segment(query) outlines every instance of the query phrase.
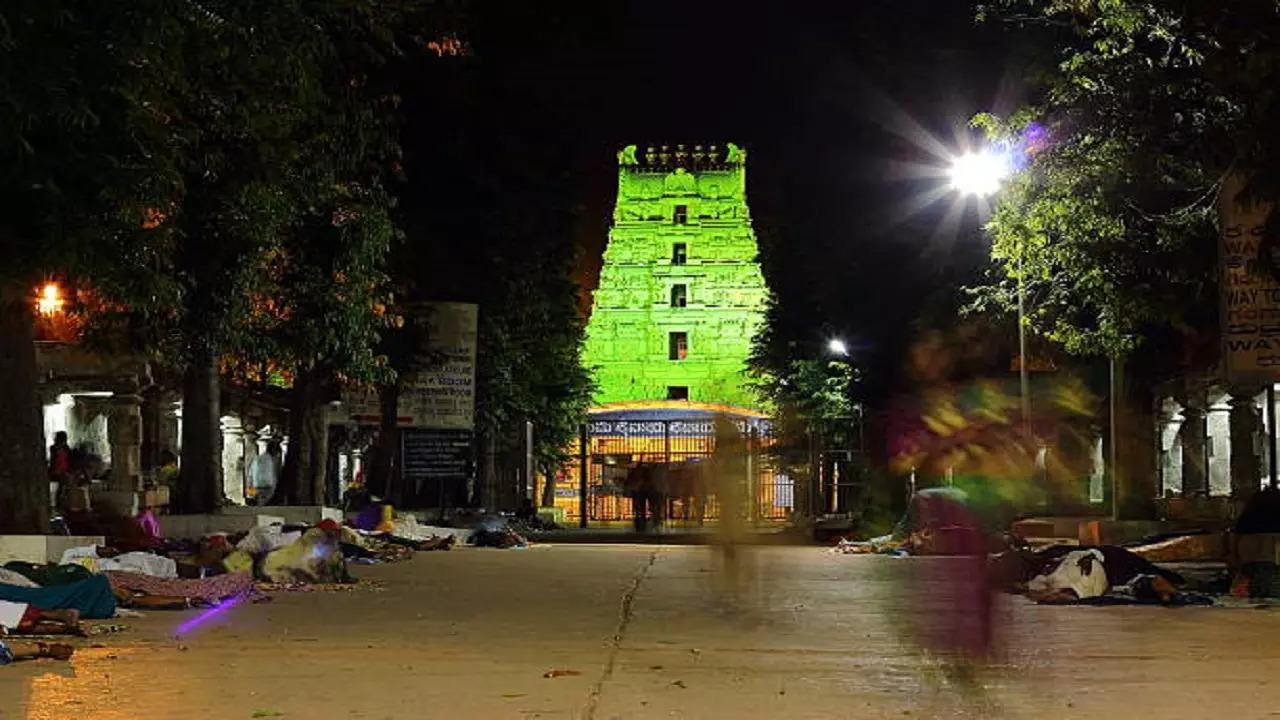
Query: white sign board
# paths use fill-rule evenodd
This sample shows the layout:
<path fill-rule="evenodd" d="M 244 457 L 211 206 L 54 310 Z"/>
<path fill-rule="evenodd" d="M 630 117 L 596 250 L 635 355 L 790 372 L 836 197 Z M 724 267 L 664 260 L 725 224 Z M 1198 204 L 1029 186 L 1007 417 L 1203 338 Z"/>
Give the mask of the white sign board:
<path fill-rule="evenodd" d="M 1260 385 L 1280 381 L 1280 281 L 1275 273 L 1280 269 L 1280 248 L 1271 248 L 1265 236 L 1265 227 L 1271 208 L 1266 205 L 1244 205 L 1235 200 L 1243 184 L 1241 178 L 1233 175 L 1224 180 L 1220 202 L 1220 257 L 1223 351 L 1228 381 L 1244 385 Z"/>
<path fill-rule="evenodd" d="M 428 338 L 425 353 L 434 358 L 434 363 L 422 370 L 405 374 L 402 378 L 397 412 L 398 424 L 403 427 L 470 430 L 474 428 L 475 388 L 475 371 L 477 351 L 478 305 L 462 303 L 434 302 L 425 304 L 427 314 Z M 351 392 L 344 396 L 345 413 L 356 423 L 379 424 L 380 406 L 377 394 L 370 392 Z"/>

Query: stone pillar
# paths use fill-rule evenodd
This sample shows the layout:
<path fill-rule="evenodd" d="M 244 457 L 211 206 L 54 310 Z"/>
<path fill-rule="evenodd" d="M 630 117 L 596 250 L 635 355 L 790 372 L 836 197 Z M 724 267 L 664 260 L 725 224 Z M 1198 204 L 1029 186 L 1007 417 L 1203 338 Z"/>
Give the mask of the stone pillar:
<path fill-rule="evenodd" d="M 1263 433 L 1262 419 L 1256 399 L 1250 392 L 1232 393 L 1230 400 L 1230 494 L 1233 501 L 1244 503 L 1259 489 L 1262 466 L 1259 440 Z"/>
<path fill-rule="evenodd" d="M 242 431 L 244 454 L 244 466 L 243 482 L 246 487 L 250 484 L 253 465 L 260 453 L 261 439 L 260 428 L 254 420 L 243 420 L 242 425 Z"/>
<path fill-rule="evenodd" d="M 141 490 L 142 397 L 130 391 L 114 394 L 110 399 L 107 416 L 107 432 L 111 455 L 110 485 L 112 490 L 135 492 Z"/>
<path fill-rule="evenodd" d="M 1167 498 L 1181 490 L 1181 465 L 1175 462 L 1175 446 L 1180 454 L 1179 433 L 1181 419 L 1178 413 L 1178 406 L 1171 400 L 1163 400 L 1156 413 L 1156 440 L 1158 450 L 1159 490 L 1161 497 Z"/>
<path fill-rule="evenodd" d="M 158 440 L 159 452 L 169 451 L 180 458 L 181 454 L 181 401 L 166 397 L 161 402 L 159 417 Z"/>
<path fill-rule="evenodd" d="M 142 426 L 141 453 L 141 474 L 145 486 L 149 487 L 153 485 L 160 463 L 160 418 L 163 412 L 161 405 L 162 392 L 154 386 L 142 391 L 143 402 L 141 409 Z"/>
<path fill-rule="evenodd" d="M 1091 424 L 1088 429 L 1089 469 L 1088 503 L 1093 504 L 1106 503 L 1112 492 L 1106 487 L 1109 481 L 1104 454 L 1104 437 L 1103 428 L 1095 424 Z"/>
<path fill-rule="evenodd" d="M 1209 496 L 1214 497 L 1224 497 L 1230 494 L 1231 473 L 1230 468 L 1230 413 L 1229 396 L 1220 396 L 1208 408 L 1207 420 L 1208 476 Z"/>
<path fill-rule="evenodd" d="M 1183 497 L 1188 498 L 1208 496 L 1209 490 L 1207 444 L 1207 413 L 1202 397 L 1191 397 L 1182 409 L 1183 421 L 1180 436 L 1182 452 L 1182 478 L 1181 489 Z"/>
<path fill-rule="evenodd" d="M 233 504 L 244 505 L 246 501 L 245 492 L 246 461 L 244 428 L 240 418 L 233 416 L 222 417 L 221 428 L 223 437 L 222 454 L 223 496 Z"/>

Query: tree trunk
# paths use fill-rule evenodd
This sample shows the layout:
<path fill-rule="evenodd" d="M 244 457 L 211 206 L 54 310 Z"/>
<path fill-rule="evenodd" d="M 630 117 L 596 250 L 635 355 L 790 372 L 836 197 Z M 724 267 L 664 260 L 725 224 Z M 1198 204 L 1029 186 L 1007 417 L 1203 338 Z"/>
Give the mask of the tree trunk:
<path fill-rule="evenodd" d="M 48 530 L 50 500 L 47 467 L 45 461 L 42 410 L 37 388 L 39 379 L 34 342 L 34 320 L 29 303 L 21 301 L 0 306 L 0 377 L 5 381 L 0 384 L 0 532 L 42 534 Z"/>
<path fill-rule="evenodd" d="M 183 393 L 181 469 L 176 503 L 180 512 L 194 514 L 211 513 L 217 508 L 222 490 L 221 469 L 220 382 L 216 352 L 211 348 L 202 348 L 192 359 L 185 372 Z"/>
<path fill-rule="evenodd" d="M 142 394 L 143 399 L 142 410 L 142 433 L 140 454 L 141 470 L 144 477 L 153 482 L 160 465 L 159 457 L 161 448 L 160 431 L 162 412 L 160 405 L 161 390 L 154 386 L 144 390 Z"/>
<path fill-rule="evenodd" d="M 380 388 L 380 428 L 371 456 L 365 484 L 371 495 L 387 499 L 393 486 L 394 462 L 398 440 L 398 408 L 399 386 L 397 382 Z"/>
<path fill-rule="evenodd" d="M 328 459 L 329 439 L 325 398 L 321 396 L 308 419 L 308 432 L 311 437 L 310 448 L 310 478 L 304 476 L 304 480 L 309 480 L 310 502 L 316 505 L 325 505 L 327 498 Z"/>
<path fill-rule="evenodd" d="M 323 437 L 325 423 L 322 411 L 324 373 L 318 369 L 301 370 L 296 374 L 291 396 L 289 423 L 289 448 L 281 474 L 280 495 L 283 503 L 293 505 L 312 505 L 320 503 L 324 495 L 323 487 L 325 458 L 319 455 L 326 444 Z"/>
<path fill-rule="evenodd" d="M 1156 412 L 1155 395 L 1148 380 L 1139 374 L 1120 371 L 1123 376 L 1123 386 L 1119 391 L 1119 417 L 1115 419 L 1117 430 L 1118 497 L 1114 499 L 1118 504 L 1120 520 L 1155 519 L 1155 499 L 1158 494 L 1158 452 L 1154 433 Z"/>
<path fill-rule="evenodd" d="M 486 433 L 481 436 L 480 446 L 482 455 L 480 491 L 478 501 L 478 506 L 495 513 L 499 508 L 499 486 L 496 462 L 496 439 L 490 434 Z"/>
<path fill-rule="evenodd" d="M 552 470 L 545 473 L 545 479 L 541 501 L 541 507 L 554 507 L 555 503 L 555 496 L 558 470 Z"/>

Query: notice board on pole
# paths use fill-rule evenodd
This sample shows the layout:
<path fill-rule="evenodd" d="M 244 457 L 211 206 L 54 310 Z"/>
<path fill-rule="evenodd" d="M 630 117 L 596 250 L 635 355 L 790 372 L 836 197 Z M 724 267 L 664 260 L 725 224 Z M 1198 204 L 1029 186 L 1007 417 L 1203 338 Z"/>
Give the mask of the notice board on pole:
<path fill-rule="evenodd" d="M 418 504 L 427 507 L 435 507 L 437 500 L 442 508 L 456 506 L 466 499 L 461 496 L 473 471 L 473 432 L 469 430 L 429 429 L 408 428 L 401 430 L 401 474 L 407 489 L 411 489 Z"/>
<path fill-rule="evenodd" d="M 1232 174 L 1225 179 L 1220 194 L 1220 283 L 1224 365 L 1229 383 L 1248 386 L 1265 385 L 1280 381 L 1280 248 L 1275 247 L 1280 238 L 1267 238 L 1266 227 L 1272 208 L 1269 204 L 1247 202 L 1239 196 L 1244 184 L 1242 176 Z"/>

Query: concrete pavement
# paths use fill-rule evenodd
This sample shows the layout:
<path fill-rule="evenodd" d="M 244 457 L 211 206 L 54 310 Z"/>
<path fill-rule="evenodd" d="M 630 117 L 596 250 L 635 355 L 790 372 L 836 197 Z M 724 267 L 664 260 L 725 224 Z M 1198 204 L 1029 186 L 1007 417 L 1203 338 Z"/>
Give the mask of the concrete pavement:
<path fill-rule="evenodd" d="M 948 609 L 947 590 L 935 579 L 946 560 L 832 555 L 813 547 L 756 547 L 729 569 L 712 548 L 575 544 L 506 551 L 468 548 L 418 555 L 408 564 L 355 568 L 359 577 L 381 581 L 382 591 L 278 595 L 273 604 L 236 606 L 180 639 L 170 635 L 190 613 L 150 613 L 122 634 L 98 639 L 69 663 L 29 662 L 0 668 L 0 717 L 25 719 L 328 718 L 396 719 L 405 718 L 876 718 L 880 717 L 1127 718 L 1280 717 L 1280 616 L 1275 611 L 1129 607 L 1039 607 L 1011 597 L 998 608 L 1002 651 L 992 665 L 967 670 L 922 650 L 919 632 Z"/>

